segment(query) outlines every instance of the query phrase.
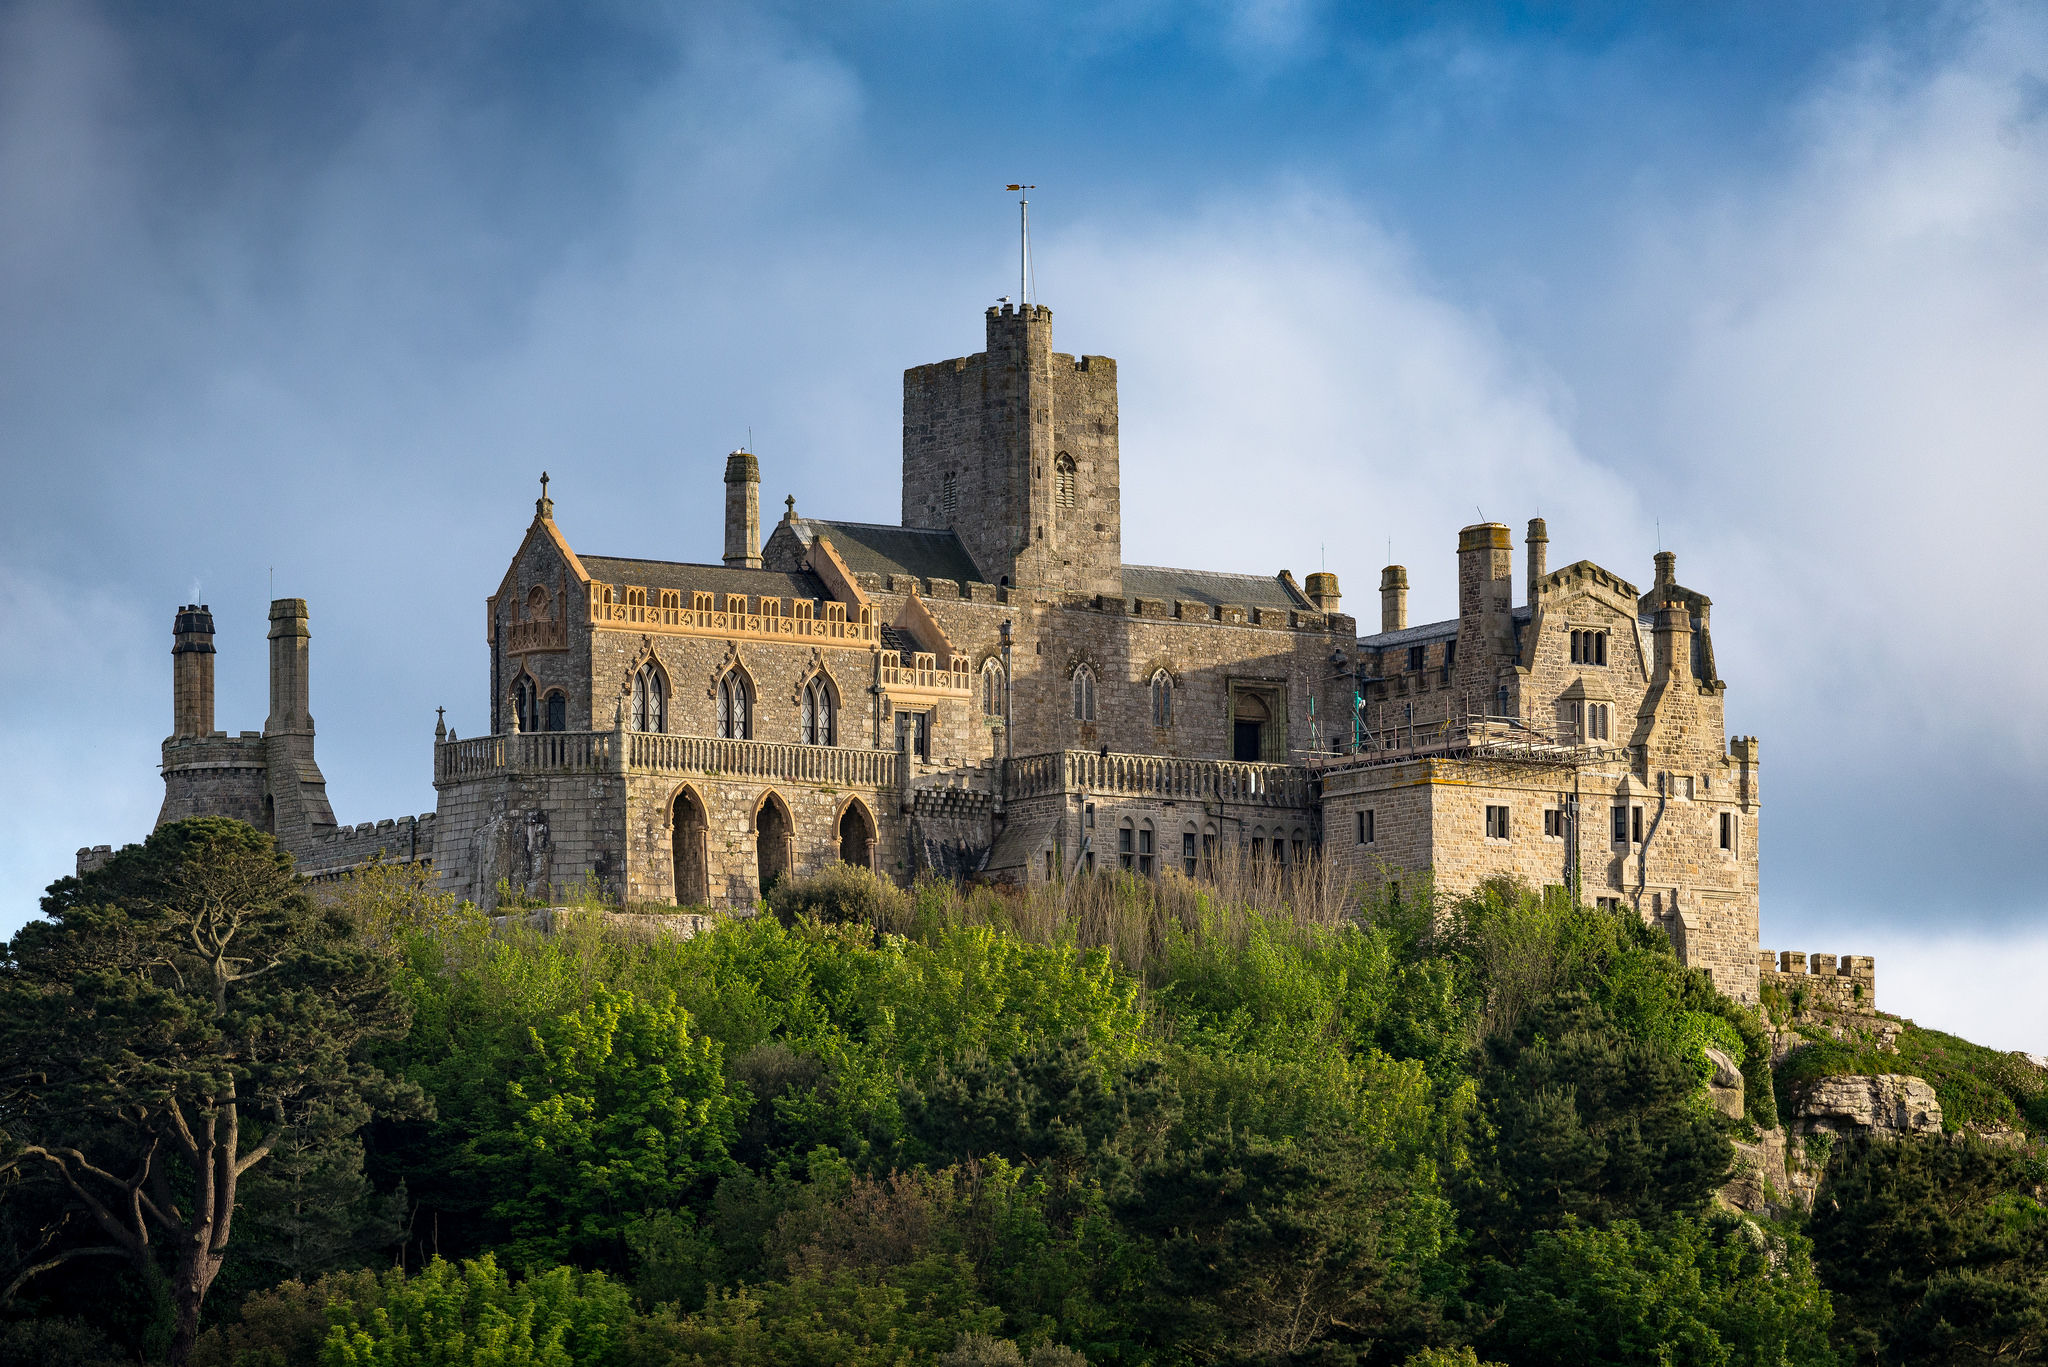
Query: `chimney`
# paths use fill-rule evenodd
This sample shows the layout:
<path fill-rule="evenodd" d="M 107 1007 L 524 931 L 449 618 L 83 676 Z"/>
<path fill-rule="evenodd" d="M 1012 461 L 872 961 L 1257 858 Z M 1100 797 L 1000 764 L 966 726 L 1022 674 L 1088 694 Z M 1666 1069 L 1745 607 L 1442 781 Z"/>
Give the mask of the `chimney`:
<path fill-rule="evenodd" d="M 1404 630 L 1407 625 L 1407 602 L 1408 580 L 1404 566 L 1392 565 L 1383 568 L 1381 588 L 1382 605 L 1381 632 Z"/>
<path fill-rule="evenodd" d="M 273 600 L 270 609 L 270 714 L 263 729 L 266 736 L 291 733 L 312 734 L 314 726 L 309 707 L 309 648 L 308 607 L 305 599 L 292 598 Z"/>
<path fill-rule="evenodd" d="M 1459 545 L 1459 614 L 1461 623 L 1473 623 L 1486 650 L 1496 657 L 1512 654 L 1511 600 L 1512 546 L 1510 529 L 1502 523 L 1480 523 L 1461 529 Z M 1464 640 L 1467 630 L 1461 625 L 1461 660 L 1468 658 Z"/>
<path fill-rule="evenodd" d="M 1305 594 L 1318 611 L 1330 614 L 1338 613 L 1340 609 L 1340 599 L 1338 578 L 1334 573 L 1318 572 L 1307 575 Z"/>
<path fill-rule="evenodd" d="M 1528 581 L 1527 602 L 1533 607 L 1537 594 L 1537 585 L 1547 572 L 1547 528 L 1544 519 L 1538 517 L 1530 520 L 1526 539 L 1527 555 L 1527 577 Z"/>
<path fill-rule="evenodd" d="M 724 562 L 729 568 L 762 568 L 760 523 L 758 498 L 760 477 L 757 457 L 743 450 L 736 450 L 729 455 L 724 481 L 726 485 Z"/>
<path fill-rule="evenodd" d="M 1692 623 L 1690 612 L 1683 603 L 1669 602 L 1655 614 L 1652 683 L 1659 683 L 1688 677 L 1692 672 L 1691 657 Z M 1660 575 L 1665 568 L 1661 554 L 1659 560 Z"/>
<path fill-rule="evenodd" d="M 1655 579 L 1653 587 L 1654 600 L 1660 604 L 1667 602 L 1664 592 L 1676 586 L 1675 570 L 1676 552 L 1660 551 L 1655 554 Z"/>
<path fill-rule="evenodd" d="M 174 620 L 174 738 L 210 736 L 214 729 L 215 708 L 214 657 L 214 623 L 208 605 L 181 606 Z"/>

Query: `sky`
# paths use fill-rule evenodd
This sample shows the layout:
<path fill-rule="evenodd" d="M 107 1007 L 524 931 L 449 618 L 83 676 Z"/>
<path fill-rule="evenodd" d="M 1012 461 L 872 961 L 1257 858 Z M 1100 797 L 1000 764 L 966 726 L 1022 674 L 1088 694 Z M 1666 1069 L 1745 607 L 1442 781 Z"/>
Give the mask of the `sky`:
<path fill-rule="evenodd" d="M 1645 585 L 1658 547 L 1677 552 L 1680 581 L 1710 595 L 1730 732 L 1762 738 L 1763 946 L 1878 955 L 1880 1004 L 2000 1047 L 2048 1053 L 2048 884 L 2039 876 L 2048 634 L 2033 627 L 2048 389 L 2048 10 L 1995 4 L 1343 5 L 1294 0 L 1032 4 L 550 4 L 487 0 L 157 6 L 36 1 L 0 5 L 0 697 L 14 721 L 0 801 L 0 935 L 21 923 L 79 846 L 141 839 L 160 804 L 174 608 L 205 600 L 219 623 L 217 727 L 262 726 L 268 598 L 309 599 L 320 760 L 343 822 L 428 811 L 435 708 L 463 735 L 485 730 L 483 606 L 529 519 L 543 468 L 570 544 L 592 553 L 703 561 L 719 553 L 723 453 L 752 442 L 767 506 L 854 520 L 897 521 L 901 370 L 980 349 L 982 308 L 1017 289 L 1015 180 L 1032 183 L 1034 298 L 1052 307 L 1057 348 L 1119 358 L 1126 558 L 1248 572 L 1333 570 L 1369 630 L 1387 552 L 1410 569 L 1412 620 L 1453 616 L 1457 528 L 1546 517 L 1554 566 L 1588 558 Z"/>

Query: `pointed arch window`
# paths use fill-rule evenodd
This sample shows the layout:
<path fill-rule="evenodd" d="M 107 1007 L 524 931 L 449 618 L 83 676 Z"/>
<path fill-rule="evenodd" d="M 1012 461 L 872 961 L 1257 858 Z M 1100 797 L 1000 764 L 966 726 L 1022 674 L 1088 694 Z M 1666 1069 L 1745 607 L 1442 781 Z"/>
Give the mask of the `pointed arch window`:
<path fill-rule="evenodd" d="M 553 732 L 561 732 L 566 730 L 567 714 L 567 698 L 565 693 L 559 690 L 548 692 L 544 700 L 545 720 L 545 730 Z"/>
<path fill-rule="evenodd" d="M 995 657 L 984 662 L 981 673 L 981 709 L 985 716 L 1000 717 L 1005 716 L 1005 678 L 1001 663 Z"/>
<path fill-rule="evenodd" d="M 538 685 L 531 675 L 522 671 L 515 683 L 513 705 L 514 715 L 518 730 L 523 733 L 532 733 L 541 730 L 541 717 Z"/>
<path fill-rule="evenodd" d="M 1090 668 L 1084 665 L 1076 668 L 1072 681 L 1073 714 L 1075 719 L 1084 722 L 1096 721 L 1096 681 Z"/>
<path fill-rule="evenodd" d="M 815 677 L 804 686 L 800 695 L 800 739 L 803 744 L 827 746 L 834 744 L 835 711 L 830 687 L 822 675 Z"/>
<path fill-rule="evenodd" d="M 1153 725 L 1157 728 L 1170 728 L 1173 721 L 1173 682 L 1169 673 L 1163 669 L 1156 672 L 1151 681 L 1150 689 Z"/>
<path fill-rule="evenodd" d="M 719 681 L 717 688 L 718 734 L 722 739 L 746 739 L 751 737 L 751 698 L 745 679 L 736 672 L 728 672 Z"/>
<path fill-rule="evenodd" d="M 1078 473 L 1076 463 L 1069 454 L 1061 451 L 1055 459 L 1055 505 L 1061 509 L 1074 509 L 1077 505 Z"/>
<path fill-rule="evenodd" d="M 633 695 L 633 730 L 660 733 L 665 731 L 666 707 L 665 686 L 659 667 L 651 660 L 635 675 Z"/>

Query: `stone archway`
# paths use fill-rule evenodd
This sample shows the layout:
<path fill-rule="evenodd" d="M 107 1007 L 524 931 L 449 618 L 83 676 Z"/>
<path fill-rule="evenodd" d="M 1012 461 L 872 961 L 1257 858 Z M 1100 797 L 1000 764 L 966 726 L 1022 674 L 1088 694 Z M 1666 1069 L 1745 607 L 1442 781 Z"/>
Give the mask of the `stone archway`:
<path fill-rule="evenodd" d="M 757 811 L 755 822 L 759 895 L 766 897 L 776 882 L 791 874 L 793 865 L 793 823 L 787 806 L 777 794 L 770 793 L 762 801 Z"/>
<path fill-rule="evenodd" d="M 873 821 L 863 804 L 858 801 L 849 801 L 841 816 L 838 827 L 839 857 L 843 862 L 872 870 L 874 866 L 876 835 Z"/>
<path fill-rule="evenodd" d="M 678 906 L 702 905 L 709 902 L 708 817 L 702 800 L 694 790 L 686 787 L 676 795 L 671 815 L 673 836 L 672 849 L 674 880 L 674 900 Z"/>

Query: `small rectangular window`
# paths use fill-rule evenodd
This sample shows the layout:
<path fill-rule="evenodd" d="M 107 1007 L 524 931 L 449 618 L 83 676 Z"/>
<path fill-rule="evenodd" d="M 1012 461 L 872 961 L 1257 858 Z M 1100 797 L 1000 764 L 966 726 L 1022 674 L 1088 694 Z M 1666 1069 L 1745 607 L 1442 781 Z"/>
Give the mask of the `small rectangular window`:
<path fill-rule="evenodd" d="M 1202 857 L 1205 862 L 1213 861 L 1215 854 L 1216 836 L 1212 833 L 1204 833 L 1202 840 Z"/>
<path fill-rule="evenodd" d="M 1599 632 L 1594 635 L 1595 658 L 1594 663 L 1603 667 L 1607 662 L 1607 633 Z"/>
<path fill-rule="evenodd" d="M 1197 870 L 1197 838 L 1194 832 L 1186 832 L 1182 838 L 1182 858 L 1184 873 L 1190 877 L 1196 876 Z"/>
<path fill-rule="evenodd" d="M 1612 843 L 1617 844 L 1627 844 L 1629 840 L 1629 824 L 1628 807 L 1621 805 L 1617 805 L 1612 808 Z"/>
<path fill-rule="evenodd" d="M 1505 806 L 1488 805 L 1485 810 L 1486 822 L 1486 834 L 1487 838 L 1504 840 L 1509 839 L 1509 809 Z"/>
<path fill-rule="evenodd" d="M 1084 854 L 1085 868 L 1087 872 L 1091 873 L 1095 872 L 1096 862 L 1095 852 L 1091 849 Z"/>
<path fill-rule="evenodd" d="M 1719 848 L 1732 853 L 1734 849 L 1734 814 L 1729 812 L 1722 812 L 1719 819 Z"/>
<path fill-rule="evenodd" d="M 1356 813 L 1356 831 L 1357 843 L 1370 845 L 1376 842 L 1376 813 L 1374 809 L 1366 809 Z"/>
<path fill-rule="evenodd" d="M 1632 838 L 1634 843 L 1642 843 L 1643 839 L 1644 822 L 1643 818 L 1644 808 L 1638 805 L 1631 808 L 1632 820 Z"/>
<path fill-rule="evenodd" d="M 1407 656 L 1407 671 L 1412 672 L 1421 672 L 1425 666 L 1426 647 L 1421 645 L 1408 647 Z"/>
<path fill-rule="evenodd" d="M 1149 877 L 1154 873 L 1154 832 L 1150 829 L 1143 829 L 1138 832 L 1138 868 L 1140 873 Z"/>
<path fill-rule="evenodd" d="M 1096 809 L 1094 804 L 1090 803 L 1084 806 L 1084 827 L 1092 830 L 1096 825 L 1095 817 Z"/>
<path fill-rule="evenodd" d="M 1293 861 L 1298 865 L 1303 861 L 1305 853 L 1305 843 L 1300 840 L 1293 840 L 1291 844 Z"/>
<path fill-rule="evenodd" d="M 1131 869 L 1133 861 L 1133 830 L 1129 827 L 1122 827 L 1118 833 L 1118 849 L 1120 866 L 1125 869 Z"/>
<path fill-rule="evenodd" d="M 1549 838 L 1562 838 L 1566 835 L 1565 824 L 1565 814 L 1562 809 L 1549 808 L 1544 810 L 1545 835 Z"/>

